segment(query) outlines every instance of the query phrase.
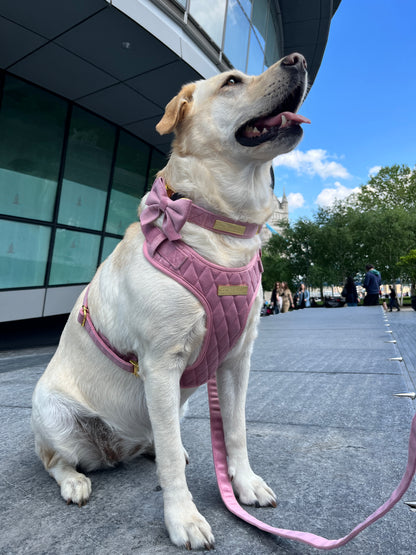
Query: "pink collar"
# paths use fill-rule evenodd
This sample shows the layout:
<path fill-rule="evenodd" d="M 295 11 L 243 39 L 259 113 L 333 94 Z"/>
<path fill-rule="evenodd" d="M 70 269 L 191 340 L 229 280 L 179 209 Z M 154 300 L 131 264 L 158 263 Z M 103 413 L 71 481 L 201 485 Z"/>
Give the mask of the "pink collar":
<path fill-rule="evenodd" d="M 167 193 L 166 185 L 164 179 L 160 177 L 156 179 L 146 200 L 146 207 L 141 214 L 140 219 L 142 226 L 148 226 L 158 219 L 160 215 L 164 214 L 162 226 L 162 230 L 167 238 L 171 241 L 175 241 L 181 238 L 180 232 L 183 226 L 187 221 L 214 232 L 242 238 L 251 238 L 260 232 L 262 226 L 255 223 L 242 222 L 233 220 L 224 216 L 217 215 L 194 204 L 191 199 L 185 198 L 180 198 L 176 200 L 170 199 Z"/>

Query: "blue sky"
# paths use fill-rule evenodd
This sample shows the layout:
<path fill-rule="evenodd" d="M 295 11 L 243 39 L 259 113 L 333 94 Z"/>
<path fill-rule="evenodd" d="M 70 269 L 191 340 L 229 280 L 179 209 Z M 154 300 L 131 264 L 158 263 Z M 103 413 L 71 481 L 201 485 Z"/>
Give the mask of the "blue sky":
<path fill-rule="evenodd" d="M 376 171 L 378 167 L 404 163 L 414 168 L 416 160 L 416 0 L 343 0 L 332 21 L 328 42 L 321 66 L 311 90 L 299 112 L 311 120 L 311 125 L 303 125 L 304 138 L 295 151 L 274 160 L 276 182 L 275 193 L 280 199 L 284 187 L 289 203 L 289 216 L 291 221 L 313 215 L 319 205 L 328 206 L 337 198 L 342 198 L 368 182 L 370 172 Z"/>

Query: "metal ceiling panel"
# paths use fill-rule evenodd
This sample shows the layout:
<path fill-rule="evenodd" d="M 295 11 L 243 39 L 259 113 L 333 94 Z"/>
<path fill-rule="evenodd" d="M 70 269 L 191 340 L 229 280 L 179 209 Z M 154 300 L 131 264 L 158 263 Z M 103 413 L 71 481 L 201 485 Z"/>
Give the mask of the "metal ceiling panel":
<path fill-rule="evenodd" d="M 300 49 L 300 44 L 308 44 L 314 47 L 319 37 L 320 21 L 319 19 L 309 19 L 309 20 L 294 22 L 285 24 L 285 50 L 296 50 L 304 54 Z M 299 40 L 301 36 L 303 40 Z"/>
<path fill-rule="evenodd" d="M 166 66 L 161 67 L 134 78 L 127 81 L 127 84 L 148 98 L 152 100 L 161 107 L 164 108 L 171 98 L 177 94 L 183 85 L 189 82 L 201 79 L 199 74 L 184 62 L 179 60 Z"/>
<path fill-rule="evenodd" d="M 178 58 L 175 54 L 139 25 L 115 9 L 110 8 L 99 13 L 58 38 L 55 42 L 65 47 L 91 63 L 99 67 L 118 79 L 123 81 L 155 68 L 171 62 Z"/>
<path fill-rule="evenodd" d="M 140 136 L 144 140 L 151 144 L 155 145 L 162 144 L 167 144 L 167 149 L 169 149 L 170 145 L 173 135 L 169 135 L 167 140 L 166 136 L 162 136 L 157 133 L 155 129 L 156 125 L 160 120 L 163 114 L 162 110 L 157 116 L 132 123 L 125 126 L 126 129 L 136 135 Z"/>
<path fill-rule="evenodd" d="M 33 50 L 38 48 L 47 42 L 48 40 L 12 22 L 0 16 L 0 68 L 7 68 L 14 63 L 25 56 Z"/>
<path fill-rule="evenodd" d="M 296 22 L 319 18 L 321 8 L 323 3 L 328 3 L 328 0 L 303 0 L 299 1 L 287 0 L 279 0 L 279 6 L 285 22 Z"/>
<path fill-rule="evenodd" d="M 51 39 L 70 28 L 99 10 L 107 8 L 109 4 L 104 0 L 73 0 L 69 1 L 53 0 L 19 0 L 12 2 L 0 1 L 0 15 L 1 15 L 45 37 Z"/>
<path fill-rule="evenodd" d="M 116 80 L 99 69 L 62 48 L 52 43 L 48 44 L 9 68 L 11 72 L 65 97 L 70 99 L 74 99 L 91 93 L 114 84 Z"/>
<path fill-rule="evenodd" d="M 124 84 L 118 84 L 85 97 L 77 99 L 77 103 L 120 125 L 124 125 L 128 123 L 160 114 L 161 110 L 159 106 L 146 99 L 137 92 Z"/>

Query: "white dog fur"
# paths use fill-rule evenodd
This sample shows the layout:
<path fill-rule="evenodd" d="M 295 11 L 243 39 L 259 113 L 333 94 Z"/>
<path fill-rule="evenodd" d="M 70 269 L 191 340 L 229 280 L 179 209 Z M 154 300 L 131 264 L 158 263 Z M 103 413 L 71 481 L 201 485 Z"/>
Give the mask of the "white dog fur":
<path fill-rule="evenodd" d="M 76 469 L 87 471 L 112 465 L 146 452 L 155 453 L 159 480 L 163 491 L 165 521 L 172 543 L 189 548 L 210 548 L 215 543 L 211 528 L 194 504 L 184 476 L 187 456 L 181 441 L 180 420 L 184 404 L 195 389 L 180 389 L 180 378 L 185 368 L 197 359 L 205 334 L 205 315 L 202 305 L 189 291 L 153 267 L 143 256 L 143 236 L 138 222 L 127 228 L 124 238 L 97 271 L 90 285 L 89 308 L 95 326 L 120 353 L 136 353 L 141 367 L 139 378 L 120 369 L 100 352 L 76 319 L 85 294 L 79 297 L 64 329 L 57 351 L 37 385 L 33 397 L 32 424 L 35 436 L 36 450 L 46 469 L 60 486 L 62 496 L 68 503 L 85 504 L 91 493 L 91 480 Z M 172 154 L 167 165 L 160 173 L 171 188 L 208 210 L 235 220 L 264 224 L 272 211 L 270 160 L 295 147 L 303 134 L 297 120 L 276 124 L 276 112 L 296 112 L 304 98 L 307 85 L 306 63 L 300 54 L 288 56 L 257 77 L 247 76 L 238 71 L 231 71 L 184 86 L 178 95 L 169 103 L 157 129 L 161 134 L 175 132 Z M 241 503 L 276 506 L 274 492 L 251 470 L 246 449 L 245 404 L 251 356 L 262 299 L 261 290 L 251 311 L 243 334 L 218 371 L 217 377 L 228 458 L 228 471 Z M 181 231 L 182 239 L 208 260 L 227 267 L 240 267 L 248 263 L 260 247 L 259 235 L 250 239 L 220 235 L 187 222 Z M 260 141 L 261 129 L 253 129 L 254 118 L 259 118 L 258 127 L 266 126 Z"/>

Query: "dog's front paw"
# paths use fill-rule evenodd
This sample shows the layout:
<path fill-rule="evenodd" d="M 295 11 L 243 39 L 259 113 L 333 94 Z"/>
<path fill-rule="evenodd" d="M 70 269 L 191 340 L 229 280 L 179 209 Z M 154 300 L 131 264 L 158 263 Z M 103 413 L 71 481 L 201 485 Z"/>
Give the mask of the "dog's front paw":
<path fill-rule="evenodd" d="M 246 472 L 231 474 L 232 484 L 236 494 L 239 498 L 240 502 L 247 505 L 266 506 L 276 507 L 277 506 L 275 493 L 273 491 L 262 478 L 250 470 Z"/>
<path fill-rule="evenodd" d="M 76 473 L 78 474 L 63 479 L 61 483 L 61 495 L 68 504 L 72 503 L 77 504 L 81 507 L 86 504 L 90 496 L 92 490 L 91 485 L 91 480 L 81 473 Z"/>
<path fill-rule="evenodd" d="M 178 546 L 184 546 L 187 550 L 198 549 L 202 549 L 209 550 L 214 548 L 214 538 L 210 526 L 204 517 L 198 511 L 194 503 L 190 499 L 185 502 L 179 503 L 174 503 L 167 505 L 165 500 L 165 523 L 172 543 Z"/>

